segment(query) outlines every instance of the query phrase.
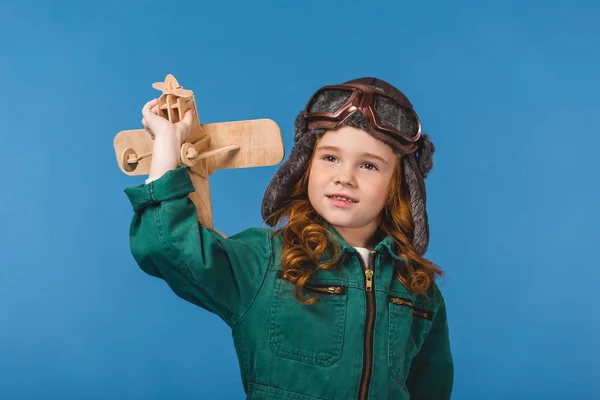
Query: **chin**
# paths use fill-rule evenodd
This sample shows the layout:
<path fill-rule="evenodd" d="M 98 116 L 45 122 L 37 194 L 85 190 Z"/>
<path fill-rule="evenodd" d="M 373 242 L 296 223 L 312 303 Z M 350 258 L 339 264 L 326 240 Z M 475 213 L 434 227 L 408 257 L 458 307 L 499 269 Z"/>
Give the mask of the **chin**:
<path fill-rule="evenodd" d="M 332 215 L 332 213 L 320 213 L 321 216 L 330 224 L 337 227 L 346 228 L 352 228 L 362 225 L 353 218 L 349 216 L 344 216 Z"/>
<path fill-rule="evenodd" d="M 353 227 L 352 221 L 348 221 L 343 219 L 335 218 L 329 218 L 325 217 L 325 220 L 331 225 L 335 227 L 345 228 L 349 228 Z"/>
<path fill-rule="evenodd" d="M 364 221 L 365 218 L 357 218 L 357 210 L 348 210 L 336 209 L 326 204 L 313 204 L 313 207 L 320 216 L 331 225 L 342 228 L 355 228 L 360 227 L 369 222 L 370 221 Z"/>

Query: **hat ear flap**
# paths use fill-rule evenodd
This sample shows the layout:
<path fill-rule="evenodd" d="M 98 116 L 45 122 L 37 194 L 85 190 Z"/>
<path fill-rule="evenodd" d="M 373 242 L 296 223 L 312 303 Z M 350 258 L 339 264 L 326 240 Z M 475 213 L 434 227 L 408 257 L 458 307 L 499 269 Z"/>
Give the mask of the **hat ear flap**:
<path fill-rule="evenodd" d="M 308 134 L 301 136 L 298 141 L 292 149 L 289 157 L 277 171 L 271 181 L 265 192 L 263 199 L 261 211 L 263 219 L 268 225 L 273 226 L 269 219 L 274 212 L 280 207 L 290 194 L 294 185 L 297 183 L 304 173 L 309 160 L 311 158 L 314 145 L 319 135 L 322 135 L 323 130 L 312 130 Z"/>
<path fill-rule="evenodd" d="M 297 142 L 301 136 L 303 136 L 308 130 L 308 123 L 305 117 L 304 112 L 305 111 L 300 111 L 295 120 L 294 142 Z"/>
<path fill-rule="evenodd" d="M 433 166 L 433 155 L 435 151 L 435 147 L 429 138 L 429 134 L 424 134 L 421 136 L 422 140 L 421 145 L 420 145 L 416 155 L 417 162 L 423 178 L 426 178 Z"/>
<path fill-rule="evenodd" d="M 403 165 L 403 178 L 408 189 L 410 199 L 413 222 L 413 239 L 412 241 L 413 247 L 418 254 L 423 255 L 427 249 L 429 241 L 429 232 L 428 217 L 426 209 L 426 199 L 425 184 L 416 161 L 414 157 L 409 156 L 407 157 L 402 157 Z"/>

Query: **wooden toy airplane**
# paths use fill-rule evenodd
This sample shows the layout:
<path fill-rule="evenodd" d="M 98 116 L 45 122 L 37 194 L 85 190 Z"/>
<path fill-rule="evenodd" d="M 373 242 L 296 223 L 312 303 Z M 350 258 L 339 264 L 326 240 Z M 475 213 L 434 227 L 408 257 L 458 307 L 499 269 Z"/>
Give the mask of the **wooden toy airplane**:
<path fill-rule="evenodd" d="M 168 74 L 163 82 L 156 82 L 152 86 L 164 93 L 158 98 L 159 114 L 173 123 L 180 121 L 188 109 L 194 109 L 196 117 L 192 123 L 190 133 L 180 151 L 181 164 L 186 166 L 196 190 L 188 196 L 195 203 L 200 224 L 214 230 L 209 185 L 209 176 L 219 169 L 241 168 L 276 165 L 282 161 L 284 154 L 284 148 L 279 127 L 275 122 L 269 119 L 261 119 L 207 124 L 201 125 L 193 92 L 183 88 L 172 75 Z M 149 174 L 153 145 L 153 138 L 145 129 L 120 131 L 114 138 L 114 148 L 120 169 L 127 175 L 138 175 Z"/>

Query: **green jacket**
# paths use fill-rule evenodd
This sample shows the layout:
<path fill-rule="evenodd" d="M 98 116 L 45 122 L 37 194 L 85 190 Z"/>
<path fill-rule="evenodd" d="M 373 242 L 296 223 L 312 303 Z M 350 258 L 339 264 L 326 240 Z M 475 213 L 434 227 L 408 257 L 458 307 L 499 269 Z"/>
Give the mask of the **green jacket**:
<path fill-rule="evenodd" d="M 135 211 L 131 226 L 130 243 L 133 257 L 144 272 L 164 280 L 178 296 L 219 316 L 231 327 L 244 389 L 249 399 L 287 399 L 304 400 L 327 399 L 450 399 L 453 382 L 453 367 L 444 299 L 436 285 L 432 285 L 427 297 L 413 295 L 393 275 L 393 263 L 403 261 L 393 253 L 393 242 L 389 237 L 381 241 L 372 254 L 373 267 L 372 289 L 368 291 L 364 259 L 335 232 L 345 256 L 340 270 L 318 271 L 307 290 L 320 294 L 321 302 L 308 306 L 297 303 L 293 296 L 293 285 L 280 277 L 280 239 L 267 229 L 251 228 L 227 239 L 198 223 L 196 210 L 188 195 L 194 188 L 185 167 L 180 167 L 147 184 L 124 189 Z"/>

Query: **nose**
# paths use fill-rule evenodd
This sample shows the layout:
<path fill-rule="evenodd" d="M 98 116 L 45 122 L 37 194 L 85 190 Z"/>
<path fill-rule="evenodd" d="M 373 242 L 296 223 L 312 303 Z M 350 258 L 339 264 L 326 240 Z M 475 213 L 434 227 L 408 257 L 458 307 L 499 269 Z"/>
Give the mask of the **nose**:
<path fill-rule="evenodd" d="M 355 187 L 356 185 L 355 177 L 354 172 L 351 166 L 340 166 L 337 170 L 337 172 L 334 178 L 334 183 L 339 184 L 343 186 L 348 186 Z"/>

